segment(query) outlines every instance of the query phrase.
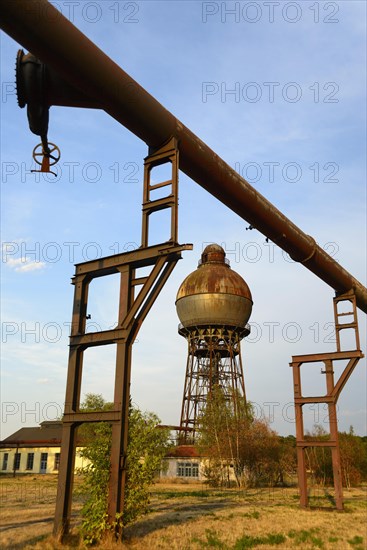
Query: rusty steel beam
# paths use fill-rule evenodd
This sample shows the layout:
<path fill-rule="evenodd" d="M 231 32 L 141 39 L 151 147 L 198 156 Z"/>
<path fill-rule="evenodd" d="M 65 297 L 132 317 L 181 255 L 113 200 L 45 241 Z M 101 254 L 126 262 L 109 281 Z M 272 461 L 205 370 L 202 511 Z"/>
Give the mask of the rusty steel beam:
<path fill-rule="evenodd" d="M 285 251 L 296 261 L 301 263 L 339 293 L 343 293 L 353 289 L 360 309 L 367 312 L 367 289 L 318 245 L 313 238 L 303 232 L 216 154 L 96 46 L 46 0 L 0 0 L 1 27 L 10 36 L 55 70 L 71 85 L 76 87 L 98 104 L 109 114 L 154 149 L 173 137 L 178 140 L 180 152 L 180 167 L 187 175 Z"/>

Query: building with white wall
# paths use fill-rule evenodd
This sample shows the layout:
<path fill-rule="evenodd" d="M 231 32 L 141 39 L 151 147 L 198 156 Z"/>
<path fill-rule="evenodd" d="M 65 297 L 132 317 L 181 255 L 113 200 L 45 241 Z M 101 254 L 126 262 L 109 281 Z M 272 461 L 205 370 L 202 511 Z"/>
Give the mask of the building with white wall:
<path fill-rule="evenodd" d="M 168 480 L 175 478 L 188 481 L 201 481 L 204 479 L 203 472 L 203 459 L 199 455 L 196 447 L 189 445 L 180 445 L 173 448 L 162 461 L 162 469 L 159 478 Z"/>
<path fill-rule="evenodd" d="M 57 474 L 59 470 L 62 427 L 62 421 L 44 421 L 37 427 L 24 427 L 0 442 L 0 473 L 7 474 Z M 167 480 L 175 478 L 184 481 L 201 481 L 205 479 L 203 473 L 204 460 L 199 455 L 196 447 L 189 445 L 180 445 L 173 448 L 163 460 L 160 478 Z M 80 457 L 77 446 L 75 468 L 82 468 L 88 462 Z"/>
<path fill-rule="evenodd" d="M 36 427 L 28 427 L 22 428 L 2 441 L 0 443 L 0 473 L 6 473 L 47 474 L 57 474 L 59 470 L 62 427 L 62 421 L 45 421 Z M 77 451 L 75 467 L 83 467 L 83 460 Z"/>

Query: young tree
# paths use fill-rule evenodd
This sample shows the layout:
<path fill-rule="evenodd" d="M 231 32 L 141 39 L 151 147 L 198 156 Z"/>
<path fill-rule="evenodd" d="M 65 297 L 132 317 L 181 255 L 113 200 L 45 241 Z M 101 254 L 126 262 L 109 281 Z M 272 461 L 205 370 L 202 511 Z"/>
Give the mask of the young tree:
<path fill-rule="evenodd" d="M 243 434 L 241 444 L 241 452 L 243 468 L 243 485 L 251 487 L 257 486 L 260 484 L 267 484 L 272 486 L 276 483 L 278 476 L 280 453 L 280 445 L 279 438 L 275 431 L 271 430 L 266 420 L 254 419 L 249 426 L 247 431 Z"/>
<path fill-rule="evenodd" d="M 146 412 L 144 413 L 135 407 L 131 407 L 129 417 L 129 439 L 127 451 L 127 478 L 123 522 L 124 525 L 131 523 L 143 514 L 147 513 L 149 509 L 149 489 L 155 478 L 160 472 L 162 461 L 170 446 L 170 429 L 158 427 L 161 420 L 153 412 Z"/>
<path fill-rule="evenodd" d="M 87 423 L 78 428 L 78 439 L 83 446 L 78 455 L 87 461 L 87 465 L 77 470 L 77 474 L 83 476 L 83 480 L 76 492 L 87 497 L 82 509 L 82 517 L 81 534 L 87 545 L 98 541 L 107 527 L 107 490 L 109 478 L 109 465 L 108 460 L 111 444 L 111 425 L 105 422 Z M 101 395 L 93 394 L 87 394 L 80 408 L 87 412 L 107 410 L 112 409 L 112 404 L 106 402 Z"/>
<path fill-rule="evenodd" d="M 160 469 L 162 459 L 168 449 L 169 430 L 156 428 L 161 420 L 154 414 L 149 412 L 143 412 L 131 405 L 129 412 L 129 427 L 127 457 L 127 475 L 123 516 L 115 519 L 120 525 L 125 526 L 147 512 L 149 507 L 149 488 Z M 79 456 L 87 460 L 87 464 L 77 472 L 83 476 L 80 492 L 86 495 L 87 499 L 82 509 L 83 520 L 81 530 L 84 541 L 88 544 L 93 544 L 99 541 L 111 527 L 107 521 L 108 488 L 110 473 L 110 458 L 112 433 L 111 424 L 104 422 L 86 424 L 81 427 L 80 436 L 83 446 Z M 101 395 L 87 394 L 81 408 L 88 411 L 111 410 L 113 405 L 105 401 Z"/>
<path fill-rule="evenodd" d="M 307 468 L 318 485 L 324 486 L 332 484 L 333 480 L 333 473 L 331 455 L 331 450 L 326 447 L 310 447 L 306 449 L 306 460 Z M 314 425 L 312 432 L 307 431 L 304 438 L 307 440 L 327 441 L 330 437 L 322 425 Z"/>
<path fill-rule="evenodd" d="M 348 488 L 359 485 L 362 480 L 366 476 L 367 456 L 367 449 L 363 442 L 363 439 L 355 434 L 352 426 L 350 426 L 349 432 L 343 432 L 339 433 L 339 439 L 341 459 L 341 467 L 343 482 L 344 486 Z"/>
<path fill-rule="evenodd" d="M 232 468 L 238 487 L 253 486 L 263 482 L 274 483 L 277 475 L 280 448 L 277 434 L 271 430 L 265 421 L 255 419 L 252 406 L 241 395 L 236 395 L 231 399 L 225 396 L 221 388 L 217 387 L 212 391 L 200 420 L 200 434 L 199 447 L 203 455 L 209 457 L 204 473 L 212 483 L 228 484 L 230 479 L 230 472 Z"/>
<path fill-rule="evenodd" d="M 292 434 L 284 437 L 279 436 L 280 449 L 278 461 L 277 478 L 275 484 L 283 486 L 287 483 L 287 478 L 293 480 L 297 472 L 296 438 Z"/>
<path fill-rule="evenodd" d="M 204 474 L 213 485 L 219 484 L 228 485 L 230 481 L 230 469 L 233 468 L 238 487 L 241 485 L 241 476 L 242 470 L 241 459 L 239 451 L 240 445 L 240 439 L 238 435 L 242 427 L 243 431 L 250 420 L 252 413 L 251 407 L 245 404 L 244 400 L 238 398 L 236 406 L 234 406 L 234 400 L 228 400 L 219 387 L 215 387 L 209 397 L 205 408 L 199 420 L 199 428 L 200 434 L 199 443 L 200 453 L 207 457 L 207 462 L 204 468 Z"/>

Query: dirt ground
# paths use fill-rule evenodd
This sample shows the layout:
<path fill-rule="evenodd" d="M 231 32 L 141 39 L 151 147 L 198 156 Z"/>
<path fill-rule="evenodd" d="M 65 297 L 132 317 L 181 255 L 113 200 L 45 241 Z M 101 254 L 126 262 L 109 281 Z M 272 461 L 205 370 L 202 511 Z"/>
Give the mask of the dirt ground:
<path fill-rule="evenodd" d="M 151 503 L 152 511 L 135 524 L 126 529 L 124 543 L 106 542 L 98 548 L 123 548 L 141 550 L 167 549 L 172 550 L 196 550 L 207 548 L 239 550 L 249 548 L 322 548 L 365 550 L 367 546 L 367 487 L 345 491 L 345 512 L 334 511 L 331 491 L 316 487 L 311 489 L 311 510 L 299 509 L 298 493 L 296 488 L 261 489 L 244 491 L 211 489 L 202 484 L 166 484 L 158 483 L 152 488 Z M 71 536 L 63 547 L 51 537 L 56 495 L 56 480 L 54 476 L 20 476 L 16 477 L 0 476 L 0 503 L 1 507 L 0 546 L 2 550 L 80 548 L 84 547 L 78 536 L 81 503 L 77 498 L 73 504 Z"/>

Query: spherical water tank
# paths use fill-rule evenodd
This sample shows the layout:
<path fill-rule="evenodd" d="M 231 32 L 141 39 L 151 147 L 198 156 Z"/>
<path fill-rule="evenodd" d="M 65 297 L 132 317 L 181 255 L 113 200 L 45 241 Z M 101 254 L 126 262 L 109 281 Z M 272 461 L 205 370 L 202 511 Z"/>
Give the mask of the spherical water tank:
<path fill-rule="evenodd" d="M 241 276 L 230 268 L 228 261 L 225 257 L 225 250 L 217 244 L 211 244 L 204 249 L 197 269 L 185 278 L 178 291 L 176 299 L 176 306 L 178 317 L 184 327 L 220 325 L 239 327 L 244 327 L 249 319 L 253 305 L 251 293 L 247 284 Z"/>

